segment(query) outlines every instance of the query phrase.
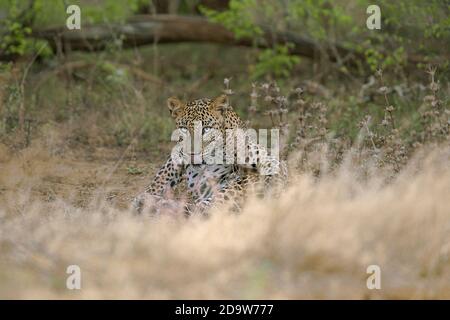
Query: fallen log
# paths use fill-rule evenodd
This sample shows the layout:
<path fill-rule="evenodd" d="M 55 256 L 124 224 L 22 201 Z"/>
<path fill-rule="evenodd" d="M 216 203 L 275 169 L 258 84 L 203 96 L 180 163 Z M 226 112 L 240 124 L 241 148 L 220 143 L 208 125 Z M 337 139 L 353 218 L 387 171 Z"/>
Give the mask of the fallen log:
<path fill-rule="evenodd" d="M 234 34 L 221 25 L 210 22 L 203 17 L 171 15 L 138 15 L 124 23 L 89 25 L 83 25 L 81 30 L 70 30 L 64 28 L 35 29 L 32 33 L 33 37 L 47 40 L 54 50 L 95 51 L 103 50 L 119 39 L 123 48 L 128 48 L 158 43 L 201 42 L 243 46 L 271 47 L 275 44 L 283 44 L 287 42 L 292 43 L 291 53 L 311 58 L 317 57 L 320 52 L 326 52 L 332 61 L 341 61 L 345 56 L 345 61 L 350 62 L 349 55 L 353 58 L 363 58 L 357 53 L 338 45 L 333 45 L 333 50 L 321 48 L 318 43 L 290 32 L 280 33 L 273 33 L 267 29 L 264 36 L 264 41 L 257 42 L 249 38 L 243 38 L 237 39 Z"/>
<path fill-rule="evenodd" d="M 69 70 L 74 70 L 90 68 L 94 68 L 98 65 L 94 62 L 81 60 L 79 61 L 73 61 L 60 65 L 53 69 L 44 71 L 40 74 L 40 78 L 36 84 L 34 85 L 33 90 L 38 91 L 39 87 L 53 77 Z M 142 70 L 133 66 L 129 65 L 114 63 L 114 67 L 121 68 L 128 70 L 135 78 L 148 82 L 152 83 L 159 86 L 163 86 L 165 83 L 160 79 L 153 75 L 149 74 Z"/>

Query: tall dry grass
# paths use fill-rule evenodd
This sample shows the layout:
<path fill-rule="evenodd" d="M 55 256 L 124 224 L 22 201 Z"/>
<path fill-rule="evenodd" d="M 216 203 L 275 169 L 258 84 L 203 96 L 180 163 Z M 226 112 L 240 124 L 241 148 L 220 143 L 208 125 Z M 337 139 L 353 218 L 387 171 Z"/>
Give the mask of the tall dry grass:
<path fill-rule="evenodd" d="M 445 145 L 434 149 L 424 149 L 409 161 L 394 178 L 369 161 L 359 161 L 356 152 L 348 151 L 339 167 L 318 177 L 306 172 L 293 177 L 290 186 L 279 199 L 250 199 L 241 215 L 216 210 L 208 218 L 161 216 L 156 218 L 134 215 L 131 211 L 107 201 L 103 190 L 92 192 L 86 204 L 77 206 L 69 195 L 78 191 L 76 184 L 61 193 L 58 188 L 64 189 L 78 177 L 92 176 L 89 168 L 82 174 L 74 168 L 69 157 L 63 158 L 38 147 L 12 155 L 2 146 L 0 164 L 0 298 L 206 298 L 345 298 L 450 298 L 450 149 Z M 67 265 L 79 265 L 82 272 L 82 290 L 66 290 Z M 381 290 L 369 290 L 366 286 L 366 267 L 374 264 L 381 267 Z M 55 195 L 47 199 L 41 190 L 51 175 L 61 177 L 54 186 Z M 97 172 L 96 177 L 108 189 L 106 173 Z M 118 184 L 113 187 L 126 188 L 130 186 Z"/>

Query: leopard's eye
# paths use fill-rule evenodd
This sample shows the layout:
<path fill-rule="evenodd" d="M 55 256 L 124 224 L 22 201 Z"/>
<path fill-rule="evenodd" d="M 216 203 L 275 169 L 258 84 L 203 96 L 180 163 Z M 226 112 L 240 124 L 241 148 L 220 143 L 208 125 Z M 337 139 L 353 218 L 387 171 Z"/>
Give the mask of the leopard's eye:
<path fill-rule="evenodd" d="M 212 128 L 210 127 L 203 127 L 202 130 L 203 135 L 204 134 L 211 131 Z"/>

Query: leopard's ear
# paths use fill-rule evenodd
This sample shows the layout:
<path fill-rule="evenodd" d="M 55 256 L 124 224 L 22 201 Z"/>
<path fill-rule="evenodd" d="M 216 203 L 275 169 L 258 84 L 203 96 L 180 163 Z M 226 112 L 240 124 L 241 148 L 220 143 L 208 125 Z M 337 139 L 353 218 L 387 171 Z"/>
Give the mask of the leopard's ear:
<path fill-rule="evenodd" d="M 180 115 L 180 114 L 183 110 L 185 106 L 185 104 L 181 101 L 175 97 L 169 97 L 167 101 L 167 106 L 171 114 L 171 116 L 175 118 Z"/>
<path fill-rule="evenodd" d="M 211 108 L 217 111 L 221 112 L 225 110 L 229 107 L 228 103 L 228 99 L 227 95 L 223 94 L 214 99 L 211 104 Z"/>

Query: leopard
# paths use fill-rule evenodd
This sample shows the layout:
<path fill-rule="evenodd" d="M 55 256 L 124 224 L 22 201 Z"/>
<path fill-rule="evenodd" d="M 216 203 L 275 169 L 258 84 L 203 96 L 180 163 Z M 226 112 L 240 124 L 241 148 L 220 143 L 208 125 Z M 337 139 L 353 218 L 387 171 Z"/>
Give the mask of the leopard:
<path fill-rule="evenodd" d="M 178 138 L 177 142 L 189 142 L 195 135 L 196 126 L 200 127 L 202 141 L 208 143 L 199 152 L 188 147 L 184 149 L 173 151 L 162 166 L 156 173 L 153 179 L 143 192 L 133 199 L 133 206 L 139 214 L 144 208 L 146 199 L 164 199 L 173 194 L 175 188 L 180 184 L 184 184 L 190 198 L 184 209 L 186 215 L 197 213 L 206 214 L 214 207 L 227 203 L 233 211 L 239 212 L 246 197 L 251 193 L 263 196 L 269 190 L 276 190 L 270 185 L 277 185 L 278 189 L 287 182 L 287 169 L 285 163 L 273 155 L 269 155 L 265 147 L 259 144 L 253 139 L 237 139 L 237 134 L 245 131 L 248 127 L 231 106 L 227 95 L 223 94 L 213 99 L 205 98 L 184 102 L 175 97 L 167 98 L 167 108 L 175 122 Z M 224 156 L 220 151 L 223 147 L 222 142 L 227 133 L 237 143 L 236 147 Z M 244 149 L 245 161 L 236 161 L 237 151 Z M 207 159 L 217 160 L 212 162 Z"/>

